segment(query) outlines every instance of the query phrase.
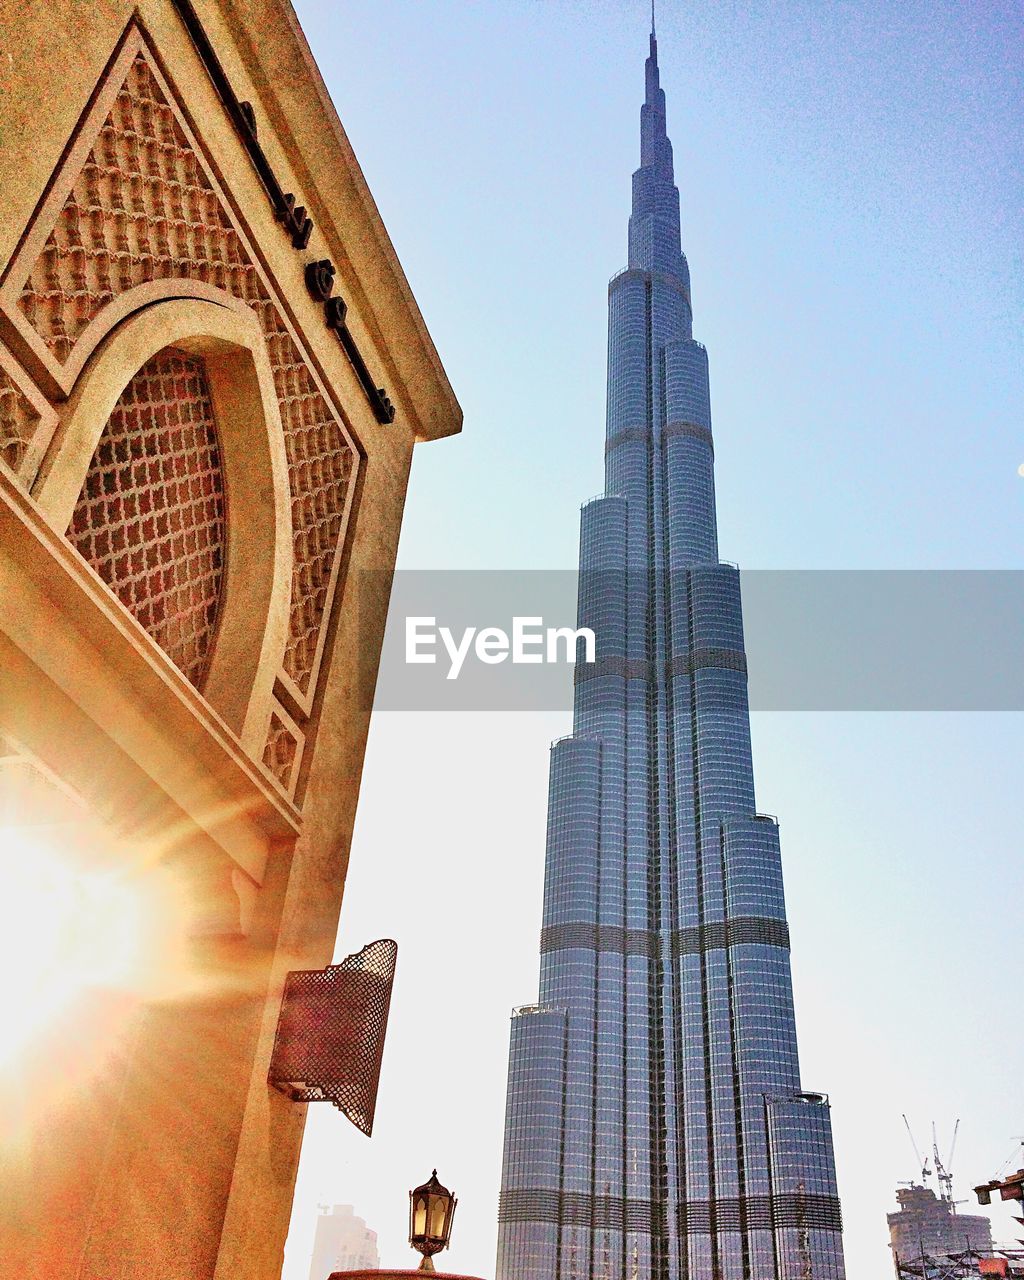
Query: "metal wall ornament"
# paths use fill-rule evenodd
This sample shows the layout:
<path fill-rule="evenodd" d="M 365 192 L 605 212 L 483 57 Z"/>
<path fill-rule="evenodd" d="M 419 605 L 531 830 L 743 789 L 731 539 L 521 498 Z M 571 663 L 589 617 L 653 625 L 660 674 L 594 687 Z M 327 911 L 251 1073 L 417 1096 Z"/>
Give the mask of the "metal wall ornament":
<path fill-rule="evenodd" d="M 286 979 L 268 1078 L 269 1084 L 296 1102 L 328 1101 L 340 1109 L 362 1133 L 371 1136 L 397 955 L 397 943 L 383 938 L 323 970 L 290 972 Z"/>
<path fill-rule="evenodd" d="M 432 1256 L 449 1246 L 453 1219 L 457 1201 L 456 1197 L 438 1181 L 436 1168 L 428 1182 L 410 1191 L 410 1223 L 409 1242 L 411 1247 L 423 1255 L 419 1270 L 426 1272 L 435 1272 Z"/>

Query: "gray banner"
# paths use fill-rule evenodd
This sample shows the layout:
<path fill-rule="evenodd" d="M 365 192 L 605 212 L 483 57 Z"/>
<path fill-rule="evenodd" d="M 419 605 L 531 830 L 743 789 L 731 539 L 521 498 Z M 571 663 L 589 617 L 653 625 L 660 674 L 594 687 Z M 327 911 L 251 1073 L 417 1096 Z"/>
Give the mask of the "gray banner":
<path fill-rule="evenodd" d="M 775 571 L 742 572 L 741 583 L 751 709 L 785 711 L 1024 711 L 1024 571 Z M 395 574 L 387 630 L 375 692 L 370 669 L 364 671 L 361 695 L 378 710 L 557 711 L 572 707 L 574 669 L 566 654 L 602 661 L 602 636 L 596 636 L 596 652 L 591 653 L 585 636 L 575 641 L 558 631 L 575 632 L 579 574 L 574 571 L 409 571 Z M 652 586 L 648 580 L 627 583 L 621 574 L 609 588 L 639 597 Z M 364 575 L 362 587 L 379 600 L 379 575 Z M 643 662 L 626 664 L 626 674 L 642 679 Z"/>

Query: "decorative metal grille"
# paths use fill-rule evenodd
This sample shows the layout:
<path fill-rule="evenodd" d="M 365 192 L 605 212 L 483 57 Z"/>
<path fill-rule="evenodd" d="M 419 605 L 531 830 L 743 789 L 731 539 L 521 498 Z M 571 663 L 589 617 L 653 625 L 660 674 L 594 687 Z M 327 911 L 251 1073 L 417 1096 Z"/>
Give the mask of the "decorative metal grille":
<path fill-rule="evenodd" d="M 167 347 L 144 365 L 130 381 L 118 401 L 100 437 L 68 530 L 69 540 L 188 679 L 198 687 L 204 673 L 217 620 L 225 558 L 224 487 L 216 429 L 202 360 Z"/>
<path fill-rule="evenodd" d="M 367 945 L 363 950 L 324 970 L 292 972 L 287 976 L 268 1081 L 295 1101 L 303 1102 L 328 1101 L 343 1111 L 356 1127 L 369 1136 L 372 1130 L 398 946 L 393 940 L 383 939 Z"/>
<path fill-rule="evenodd" d="M 305 694 L 313 674 L 356 462 L 356 452 L 320 391 L 178 118 L 143 54 L 138 54 L 21 293 L 19 308 L 61 364 L 88 325 L 113 298 L 144 282 L 181 278 L 197 280 L 222 288 L 251 306 L 260 320 L 269 353 L 284 432 L 292 506 L 294 565 L 289 634 L 284 661 L 285 672 Z"/>
<path fill-rule="evenodd" d="M 17 471 L 25 455 L 26 448 L 32 439 L 39 424 L 40 416 L 38 412 L 6 372 L 0 368 L 0 457 L 13 471 Z"/>

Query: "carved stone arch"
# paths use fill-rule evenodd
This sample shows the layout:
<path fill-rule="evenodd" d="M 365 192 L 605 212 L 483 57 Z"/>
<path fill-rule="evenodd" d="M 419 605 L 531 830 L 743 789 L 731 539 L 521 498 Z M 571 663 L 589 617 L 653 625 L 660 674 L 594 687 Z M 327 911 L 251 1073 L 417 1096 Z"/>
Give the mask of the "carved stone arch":
<path fill-rule="evenodd" d="M 62 535 L 68 530 L 100 438 L 127 385 L 140 369 L 169 348 L 202 360 L 219 441 L 226 496 L 227 556 L 216 632 L 202 686 L 205 697 L 258 760 L 262 755 L 270 721 L 275 677 L 280 670 L 288 640 L 293 551 L 287 457 L 273 372 L 258 319 L 247 305 L 209 286 L 171 280 L 132 290 L 138 305 L 98 343 L 75 383 L 32 493 L 51 526 Z M 180 297 L 183 287 L 202 296 Z"/>

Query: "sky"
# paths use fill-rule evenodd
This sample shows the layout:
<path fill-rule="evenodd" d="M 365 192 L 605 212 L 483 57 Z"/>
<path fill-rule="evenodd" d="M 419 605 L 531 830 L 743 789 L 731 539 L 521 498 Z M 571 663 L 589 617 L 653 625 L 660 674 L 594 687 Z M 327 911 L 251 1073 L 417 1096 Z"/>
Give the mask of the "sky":
<path fill-rule="evenodd" d="M 721 554 L 746 569 L 1024 569 L 1024 362 L 1021 358 L 1024 44 L 1020 3 L 829 0 L 699 4 L 660 0 L 659 51 L 694 298 L 694 333 L 710 350 Z M 580 502 L 602 490 L 607 279 L 624 265 L 631 171 L 635 168 L 649 14 L 643 1 L 462 0 L 297 1 L 296 9 L 466 415 L 461 437 L 417 447 L 399 557 L 402 569 L 574 569 Z M 936 1120 L 944 1159 L 955 1119 L 962 1119 L 953 1170 L 959 1196 L 1020 1158 L 1020 964 L 1022 715 L 1015 713 L 903 713 L 755 712 L 752 724 L 758 807 L 780 817 L 804 1085 L 830 1093 L 850 1280 L 889 1275 L 886 1222 L 897 1184 L 918 1172 L 902 1113 L 925 1148 Z M 399 940 L 399 965 L 373 1139 L 364 1139 L 332 1107 L 310 1107 L 284 1280 L 306 1280 L 318 1203 L 351 1203 L 379 1235 L 385 1265 L 416 1265 L 406 1243 L 407 1192 L 436 1168 L 460 1198 L 447 1268 L 493 1278 L 509 1013 L 536 995 L 549 740 L 570 730 L 569 713 L 377 712 L 371 728 L 337 954 L 384 935 Z M 1005 1208 L 993 1209 L 997 1239 L 1016 1229 Z"/>

